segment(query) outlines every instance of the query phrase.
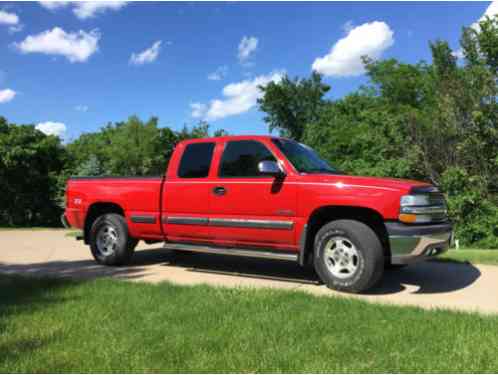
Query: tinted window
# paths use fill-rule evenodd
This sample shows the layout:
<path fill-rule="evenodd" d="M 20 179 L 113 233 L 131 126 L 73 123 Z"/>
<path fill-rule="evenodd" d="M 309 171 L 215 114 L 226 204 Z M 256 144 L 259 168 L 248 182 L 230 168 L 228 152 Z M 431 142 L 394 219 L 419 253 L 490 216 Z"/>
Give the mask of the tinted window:
<path fill-rule="evenodd" d="M 179 169 L 178 176 L 184 178 L 202 178 L 208 176 L 211 162 L 215 145 L 214 143 L 194 143 L 188 145 L 186 147 L 181 160 Z"/>
<path fill-rule="evenodd" d="M 272 153 L 261 142 L 246 140 L 242 141 L 232 141 L 227 144 L 223 153 L 220 169 L 220 177 L 259 177 L 258 164 L 262 161 L 276 161 Z"/>
<path fill-rule="evenodd" d="M 303 144 L 294 141 L 283 139 L 273 139 L 272 141 L 282 152 L 293 165 L 300 173 L 318 173 L 341 174 L 343 173 L 328 164 L 325 160 L 321 159 L 313 149 Z"/>

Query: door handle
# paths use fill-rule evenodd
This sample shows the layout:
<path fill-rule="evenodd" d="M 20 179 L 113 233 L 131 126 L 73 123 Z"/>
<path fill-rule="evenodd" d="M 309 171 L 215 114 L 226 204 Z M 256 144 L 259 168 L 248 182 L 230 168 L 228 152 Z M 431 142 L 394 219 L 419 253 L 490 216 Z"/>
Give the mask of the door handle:
<path fill-rule="evenodd" d="M 226 194 L 226 190 L 225 188 L 221 186 L 218 186 L 213 188 L 213 193 L 216 195 L 221 196 Z"/>

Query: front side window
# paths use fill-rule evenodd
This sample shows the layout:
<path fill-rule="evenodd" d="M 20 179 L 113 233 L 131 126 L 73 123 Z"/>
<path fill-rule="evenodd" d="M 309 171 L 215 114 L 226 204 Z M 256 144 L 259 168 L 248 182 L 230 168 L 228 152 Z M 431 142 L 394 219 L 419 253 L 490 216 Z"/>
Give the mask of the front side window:
<path fill-rule="evenodd" d="M 272 141 L 286 157 L 299 173 L 316 173 L 339 174 L 344 174 L 328 164 L 325 160 L 321 159 L 313 149 L 303 144 L 291 140 L 283 139 L 272 139 Z"/>
<path fill-rule="evenodd" d="M 230 141 L 226 146 L 221 160 L 219 173 L 220 177 L 262 177 L 259 172 L 258 165 L 261 161 L 276 161 L 275 158 L 265 145 L 257 141 L 247 140 L 243 140 L 241 141 Z"/>
<path fill-rule="evenodd" d="M 187 145 L 183 153 L 178 172 L 178 176 L 182 178 L 204 178 L 208 176 L 212 158 L 215 145 L 215 143 L 209 143 L 194 143 Z"/>

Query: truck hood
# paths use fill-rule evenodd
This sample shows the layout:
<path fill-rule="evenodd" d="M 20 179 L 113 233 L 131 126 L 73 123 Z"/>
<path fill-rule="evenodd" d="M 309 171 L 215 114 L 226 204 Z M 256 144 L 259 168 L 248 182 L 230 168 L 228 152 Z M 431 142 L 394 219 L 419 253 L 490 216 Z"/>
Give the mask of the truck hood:
<path fill-rule="evenodd" d="M 350 185 L 358 187 L 388 189 L 396 190 L 402 192 L 409 192 L 412 187 L 417 186 L 431 186 L 431 184 L 414 180 L 391 178 L 370 177 L 358 176 L 342 175 L 320 174 L 310 174 L 301 176 L 303 182 L 318 183 L 326 183 L 344 185 Z"/>

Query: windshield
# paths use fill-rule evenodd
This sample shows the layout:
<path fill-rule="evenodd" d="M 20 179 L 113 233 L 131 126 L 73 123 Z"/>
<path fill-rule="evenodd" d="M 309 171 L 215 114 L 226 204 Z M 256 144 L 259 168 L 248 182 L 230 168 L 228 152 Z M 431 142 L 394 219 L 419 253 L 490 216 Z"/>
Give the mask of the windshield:
<path fill-rule="evenodd" d="M 325 160 L 321 159 L 313 149 L 303 144 L 293 141 L 285 139 L 272 139 L 273 142 L 282 152 L 299 173 L 320 173 L 343 174 L 343 173 L 328 164 Z"/>

